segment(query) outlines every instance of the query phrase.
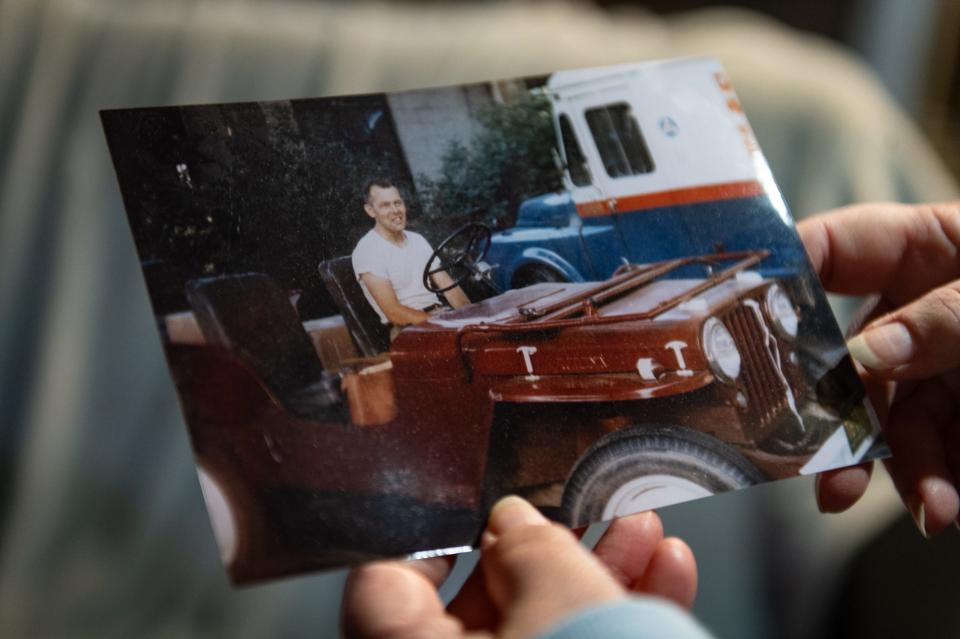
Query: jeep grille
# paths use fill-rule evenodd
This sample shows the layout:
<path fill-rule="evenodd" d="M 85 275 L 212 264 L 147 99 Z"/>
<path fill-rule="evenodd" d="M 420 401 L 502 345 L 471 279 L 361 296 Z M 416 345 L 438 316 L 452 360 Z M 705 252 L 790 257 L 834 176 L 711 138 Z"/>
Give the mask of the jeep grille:
<path fill-rule="evenodd" d="M 765 437 L 779 415 L 787 406 L 787 388 L 782 370 L 778 370 L 776 346 L 771 333 L 755 310 L 743 305 L 738 305 L 723 317 L 724 324 L 732 334 L 742 358 L 742 370 L 738 384 L 747 397 L 747 405 L 744 416 L 750 430 L 750 434 L 756 441 Z"/>

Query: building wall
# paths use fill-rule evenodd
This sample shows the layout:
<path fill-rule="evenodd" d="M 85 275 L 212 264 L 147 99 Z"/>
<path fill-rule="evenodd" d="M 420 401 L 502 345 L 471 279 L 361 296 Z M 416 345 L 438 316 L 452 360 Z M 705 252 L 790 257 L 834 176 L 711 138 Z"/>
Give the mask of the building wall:
<path fill-rule="evenodd" d="M 456 141 L 468 146 L 471 140 L 483 128 L 475 117 L 480 110 L 494 103 L 494 95 L 489 84 L 475 84 L 466 86 L 419 90 L 387 95 L 387 99 L 405 157 L 417 189 L 422 189 L 424 177 L 435 179 L 441 174 L 443 157 L 451 142 Z"/>

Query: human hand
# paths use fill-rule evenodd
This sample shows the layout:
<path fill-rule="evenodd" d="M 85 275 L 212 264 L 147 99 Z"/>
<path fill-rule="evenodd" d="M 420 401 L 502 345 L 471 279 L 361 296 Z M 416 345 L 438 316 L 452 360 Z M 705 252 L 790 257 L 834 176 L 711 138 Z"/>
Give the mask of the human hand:
<path fill-rule="evenodd" d="M 828 291 L 857 295 L 879 294 L 879 303 L 860 333 L 848 342 L 851 354 L 864 368 L 863 379 L 883 425 L 885 438 L 894 456 L 885 462 L 897 489 L 924 537 L 937 534 L 957 520 L 960 501 L 960 276 L 960 202 L 929 205 L 868 204 L 849 207 L 810 218 L 797 225 L 814 267 Z M 817 483 L 817 499 L 822 511 L 841 512 L 856 502 L 867 489 L 872 463 L 820 474 Z"/>
<path fill-rule="evenodd" d="M 416 637 L 529 637 L 545 630 L 575 612 L 626 597 L 628 592 L 644 593 L 665 598 L 685 607 L 691 607 L 696 590 L 697 576 L 695 561 L 689 547 L 678 539 L 664 539 L 660 519 L 653 511 L 621 518 L 612 523 L 591 554 L 567 528 L 548 520 L 532 506 L 518 497 L 508 497 L 495 504 L 481 542 L 482 553 L 479 566 L 446 610 L 436 590 L 449 573 L 451 561 L 443 558 L 405 562 L 389 561 L 372 563 L 355 569 L 348 578 L 342 607 L 344 634 L 350 639 L 394 639 Z"/>

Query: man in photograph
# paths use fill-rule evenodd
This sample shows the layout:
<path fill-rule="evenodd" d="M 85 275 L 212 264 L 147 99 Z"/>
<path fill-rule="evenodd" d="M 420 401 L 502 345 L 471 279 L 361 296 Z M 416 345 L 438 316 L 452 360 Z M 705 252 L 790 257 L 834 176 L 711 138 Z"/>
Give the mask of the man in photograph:
<path fill-rule="evenodd" d="M 423 272 L 434 250 L 422 235 L 406 229 L 407 218 L 405 202 L 398 188 L 387 179 L 373 179 L 366 184 L 364 190 L 364 211 L 375 223 L 373 228 L 360 239 L 352 254 L 353 268 L 366 297 L 383 323 L 392 325 L 391 340 L 403 327 L 425 321 L 432 314 L 445 308 L 437 294 L 427 289 L 423 283 Z M 443 293 L 447 303 L 456 308 L 469 304 L 469 300 L 458 286 Z M 432 276 L 434 285 L 439 288 L 451 286 L 454 282 L 446 272 L 440 271 Z"/>

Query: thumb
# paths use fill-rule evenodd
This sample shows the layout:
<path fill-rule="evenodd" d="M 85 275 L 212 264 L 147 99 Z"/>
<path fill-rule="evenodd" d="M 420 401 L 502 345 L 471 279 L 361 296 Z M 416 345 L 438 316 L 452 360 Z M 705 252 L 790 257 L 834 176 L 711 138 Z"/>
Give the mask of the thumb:
<path fill-rule="evenodd" d="M 500 612 L 502 621 L 500 632 L 502 637 L 528 637 L 543 631 L 577 610 L 624 597 L 625 591 L 594 556 L 565 527 L 550 522 L 531 505 L 519 497 L 509 496 L 494 505 L 483 539 L 482 564 L 490 597 Z"/>
<path fill-rule="evenodd" d="M 898 379 L 917 379 L 935 376 L 960 365 L 960 279 L 931 291 L 907 305 L 869 324 L 863 331 L 847 343 L 852 356 L 867 368 L 883 377 Z"/>

